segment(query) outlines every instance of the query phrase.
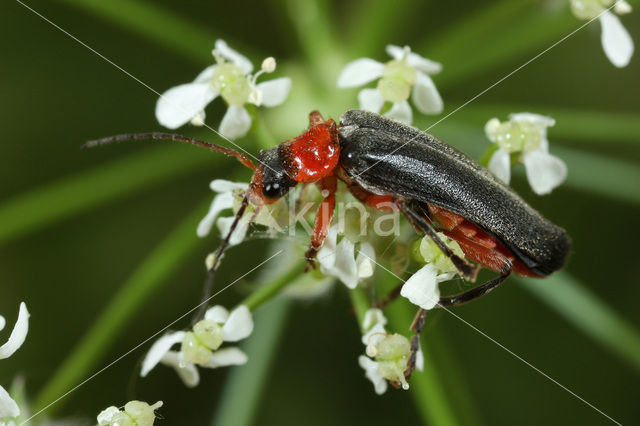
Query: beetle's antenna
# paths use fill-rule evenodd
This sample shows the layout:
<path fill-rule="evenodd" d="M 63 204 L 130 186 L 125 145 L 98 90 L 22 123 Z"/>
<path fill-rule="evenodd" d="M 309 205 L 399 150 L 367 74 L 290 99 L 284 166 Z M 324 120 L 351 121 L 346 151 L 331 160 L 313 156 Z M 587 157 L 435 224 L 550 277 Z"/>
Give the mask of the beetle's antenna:
<path fill-rule="evenodd" d="M 206 148 L 212 151 L 220 152 L 226 155 L 235 157 L 245 166 L 255 170 L 255 166 L 248 156 L 235 150 L 211 143 L 196 139 L 174 134 L 154 132 L 148 133 L 126 134 L 117 135 L 89 141 L 82 145 L 81 149 L 91 148 L 112 143 L 117 143 L 127 141 L 150 140 L 168 140 L 187 143 Z"/>
<path fill-rule="evenodd" d="M 219 247 L 216 251 L 211 266 L 208 270 L 208 274 L 204 284 L 201 304 L 192 321 L 192 326 L 199 321 L 204 318 L 208 305 L 208 300 L 210 299 L 216 271 L 220 264 L 224 251 L 228 248 L 231 237 L 237 227 L 249 204 L 248 195 L 245 195 L 242 200 L 241 205 L 227 234 Z M 252 223 L 259 212 L 259 206 L 252 216 L 249 222 Z"/>

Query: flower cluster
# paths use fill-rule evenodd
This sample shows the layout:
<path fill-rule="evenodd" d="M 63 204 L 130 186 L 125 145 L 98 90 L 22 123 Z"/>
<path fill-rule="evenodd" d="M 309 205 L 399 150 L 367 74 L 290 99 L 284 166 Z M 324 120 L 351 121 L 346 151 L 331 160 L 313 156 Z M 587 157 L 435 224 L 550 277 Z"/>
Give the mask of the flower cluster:
<path fill-rule="evenodd" d="M 630 5 L 624 0 L 570 0 L 572 13 L 579 19 L 588 20 L 598 18 L 602 26 L 601 41 L 605 54 L 612 64 L 617 67 L 625 67 L 629 62 L 633 54 L 634 48 L 633 40 L 619 19 L 616 14 L 620 15 L 630 13 L 632 9 Z M 615 13 L 611 13 L 612 8 Z"/>
<path fill-rule="evenodd" d="M 156 418 L 155 410 L 159 409 L 163 404 L 161 400 L 152 405 L 142 401 L 133 400 L 126 403 L 122 411 L 117 407 L 111 406 L 102 411 L 97 417 L 98 426 L 152 426 Z"/>
<path fill-rule="evenodd" d="M 199 382 L 199 375 L 196 365 L 206 368 L 215 368 L 233 365 L 241 365 L 246 363 L 248 359 L 245 353 L 236 347 L 227 347 L 220 349 L 223 342 L 236 342 L 249 336 L 253 330 L 253 320 L 249 309 L 242 304 L 229 313 L 224 307 L 217 305 L 206 311 L 204 318 L 193 326 L 191 331 L 180 331 L 167 333 L 153 344 L 142 363 L 141 376 L 145 377 L 154 367 L 160 363 L 174 368 L 187 387 L 195 387 Z M 181 346 L 179 351 L 170 349 L 179 342 Z"/>
<path fill-rule="evenodd" d="M 203 125 L 205 117 L 204 107 L 220 95 L 229 106 L 222 120 L 218 132 L 229 139 L 235 139 L 246 135 L 251 126 L 251 116 L 244 106 L 248 103 L 258 106 L 272 107 L 281 104 L 287 97 L 291 87 L 291 81 L 287 76 L 265 82 L 257 83 L 258 76 L 275 71 L 276 64 L 275 59 L 271 57 L 264 59 L 261 70 L 252 75 L 253 65 L 247 58 L 231 48 L 219 38 L 212 53 L 216 61 L 216 65 L 211 65 L 201 72 L 192 82 L 174 87 L 162 94 L 156 105 L 156 117 L 160 124 L 173 130 L 189 122 L 195 125 Z"/>
<path fill-rule="evenodd" d="M 25 340 L 28 332 L 28 321 L 30 315 L 24 302 L 21 302 L 19 310 L 18 318 L 11 333 L 7 342 L 0 346 L 0 360 L 8 358 L 12 355 L 21 347 Z M 0 424 L 10 424 L 16 417 L 20 416 L 20 408 L 16 402 L 2 386 L 0 386 Z M 5 328 L 6 322 L 4 317 L 0 315 L 0 331 Z"/>
<path fill-rule="evenodd" d="M 425 114 L 440 114 L 443 109 L 443 101 L 432 80 L 429 75 L 439 73 L 442 68 L 441 64 L 430 60 L 412 52 L 408 46 L 403 47 L 388 45 L 385 50 L 393 59 L 384 64 L 369 58 L 363 58 L 357 59 L 347 64 L 342 71 L 337 82 L 338 88 L 348 88 L 362 86 L 379 78 L 376 89 L 366 88 L 361 90 L 358 96 L 360 108 L 378 113 L 382 110 L 386 101 L 393 105 L 384 115 L 395 120 L 408 124 L 412 123 L 413 114 L 407 99 L 411 96 L 413 103 L 419 111 Z"/>
<path fill-rule="evenodd" d="M 501 122 L 496 118 L 489 120 L 485 127 L 485 132 L 489 140 L 496 144 L 495 150 L 488 163 L 489 170 L 500 179 L 508 184 L 510 180 L 512 160 L 523 163 L 525 167 L 528 181 L 534 192 L 540 195 L 548 194 L 565 180 L 567 175 L 567 168 L 565 163 L 556 156 L 549 154 L 549 143 L 547 137 L 547 127 L 555 125 L 555 120 L 549 117 L 530 113 L 516 113 L 509 116 L 509 121 Z"/>
<path fill-rule="evenodd" d="M 366 347 L 366 355 L 361 355 L 358 359 L 359 364 L 365 371 L 365 377 L 371 381 L 377 394 L 383 394 L 387 389 L 389 381 L 401 384 L 403 389 L 408 390 L 409 386 L 404 375 L 410 353 L 410 344 L 407 338 L 399 334 L 388 334 L 385 329 L 387 321 L 381 310 L 376 308 L 368 310 L 365 314 L 362 327 L 364 332 L 362 342 Z M 422 372 L 424 364 L 424 356 L 420 349 L 416 357 L 416 368 Z"/>

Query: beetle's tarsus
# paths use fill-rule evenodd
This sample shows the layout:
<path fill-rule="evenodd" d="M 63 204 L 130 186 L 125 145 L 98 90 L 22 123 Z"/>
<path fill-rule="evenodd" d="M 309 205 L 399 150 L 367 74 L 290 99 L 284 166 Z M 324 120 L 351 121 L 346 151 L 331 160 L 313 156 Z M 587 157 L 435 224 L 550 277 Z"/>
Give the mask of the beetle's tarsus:
<path fill-rule="evenodd" d="M 410 346 L 410 353 L 406 368 L 404 372 L 405 379 L 409 380 L 416 366 L 417 355 L 420 349 L 420 334 L 424 325 L 426 320 L 427 310 L 421 308 L 418 311 L 411 325 L 410 330 L 414 331 L 414 334 L 411 339 Z"/>
<path fill-rule="evenodd" d="M 486 283 L 459 294 L 440 298 L 439 307 L 444 307 L 457 306 L 466 303 L 484 295 L 492 291 L 507 279 L 511 272 L 511 269 L 508 269 L 499 276 L 494 279 L 487 282 Z"/>

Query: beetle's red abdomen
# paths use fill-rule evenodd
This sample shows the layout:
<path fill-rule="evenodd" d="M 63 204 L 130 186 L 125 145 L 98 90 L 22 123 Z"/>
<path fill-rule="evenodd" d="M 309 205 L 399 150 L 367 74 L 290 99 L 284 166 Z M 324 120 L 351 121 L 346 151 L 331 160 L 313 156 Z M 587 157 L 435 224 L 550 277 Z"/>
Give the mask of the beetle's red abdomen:
<path fill-rule="evenodd" d="M 332 175 L 338 163 L 340 155 L 340 149 L 337 130 L 334 120 L 328 120 L 311 126 L 308 130 L 299 136 L 281 144 L 279 150 L 283 165 L 288 175 L 294 180 L 301 183 L 315 182 L 325 177 Z"/>
<path fill-rule="evenodd" d="M 441 231 L 450 238 L 456 241 L 460 246 L 466 257 L 473 261 L 482 265 L 487 268 L 501 273 L 510 263 L 515 273 L 522 276 L 538 277 L 541 276 L 532 271 L 511 252 L 493 236 L 484 231 L 471 222 L 456 214 L 435 205 L 429 204 L 429 211 L 437 223 L 442 227 Z"/>

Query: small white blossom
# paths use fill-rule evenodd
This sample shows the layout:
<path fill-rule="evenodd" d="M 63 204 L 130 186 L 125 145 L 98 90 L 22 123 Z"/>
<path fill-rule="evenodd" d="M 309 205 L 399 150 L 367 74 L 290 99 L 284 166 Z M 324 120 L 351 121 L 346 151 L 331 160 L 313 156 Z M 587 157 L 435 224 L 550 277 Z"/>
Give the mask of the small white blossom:
<path fill-rule="evenodd" d="M 518 113 L 509 115 L 509 121 L 501 122 L 496 118 L 489 120 L 485 127 L 485 132 L 489 140 L 497 144 L 497 149 L 489 161 L 488 168 L 497 177 L 508 184 L 510 180 L 511 162 L 512 155 L 516 155 L 518 161 L 524 164 L 528 181 L 534 192 L 539 195 L 548 194 L 565 180 L 567 175 L 567 166 L 561 159 L 549 153 L 549 143 L 547 137 L 547 127 L 553 126 L 556 122 L 552 118 L 532 113 Z"/>
<path fill-rule="evenodd" d="M 28 330 L 28 325 L 29 313 L 24 302 L 21 302 L 19 310 L 18 318 L 6 343 L 0 346 L 0 359 L 8 358 L 12 355 L 21 347 L 25 340 Z M 8 423 L 14 418 L 20 416 L 20 410 L 17 404 L 11 397 L 7 391 L 0 385 L 0 425 L 6 421 Z M 0 331 L 5 328 L 6 322 L 4 317 L 0 316 Z"/>
<path fill-rule="evenodd" d="M 161 400 L 152 405 L 142 401 L 133 400 L 126 403 L 122 411 L 115 406 L 111 406 L 102 411 L 97 417 L 98 425 L 101 426 L 152 426 L 156 418 L 155 410 L 159 409 L 164 404 Z"/>
<path fill-rule="evenodd" d="M 213 55 L 217 63 L 208 67 L 199 74 L 193 82 L 174 87 L 162 94 L 156 105 L 156 117 L 160 124 L 171 129 L 177 128 L 189 122 L 195 125 L 204 125 L 204 108 L 217 97 L 221 96 L 229 106 L 219 126 L 219 133 L 232 140 L 246 135 L 251 126 L 251 118 L 243 104 L 251 103 L 257 106 L 274 107 L 284 102 L 291 88 L 291 79 L 287 77 L 279 78 L 257 84 L 257 79 L 261 74 L 273 72 L 275 68 L 275 59 L 270 57 L 265 60 L 260 71 L 252 75 L 253 65 L 248 59 L 228 46 L 223 40 L 219 39 L 215 44 Z"/>
<path fill-rule="evenodd" d="M 387 321 L 381 309 L 373 308 L 365 311 L 362 327 L 363 331 L 362 342 L 366 347 L 366 355 L 361 355 L 358 360 L 360 365 L 365 371 L 365 377 L 371 381 L 377 394 L 383 394 L 387 388 L 387 380 L 401 383 L 404 390 L 409 387 L 404 375 L 410 353 L 410 347 L 409 342 L 405 337 L 398 334 L 388 335 L 385 329 Z M 416 357 L 416 368 L 422 372 L 424 365 L 424 356 L 420 347 Z"/>
<path fill-rule="evenodd" d="M 601 40 L 605 54 L 612 64 L 617 67 L 623 67 L 627 66 L 634 52 L 634 42 L 616 14 L 620 15 L 630 13 L 632 9 L 628 2 L 621 0 L 571 0 L 571 8 L 574 15 L 579 19 L 586 20 L 590 20 L 598 17 L 602 27 Z M 615 14 L 610 11 L 612 6 Z"/>
<path fill-rule="evenodd" d="M 415 273 L 406 281 L 401 290 L 401 296 L 405 297 L 412 303 L 424 309 L 429 310 L 433 308 L 439 303 L 440 297 L 439 283 L 452 279 L 456 275 L 457 270 L 449 258 L 444 255 L 431 238 L 426 236 L 421 240 L 420 247 L 420 253 L 423 259 L 427 264 Z M 439 238 L 446 243 L 456 255 L 463 258 L 464 254 L 457 242 L 451 240 L 442 233 L 438 233 Z"/>
<path fill-rule="evenodd" d="M 390 118 L 408 124 L 412 123 L 412 111 L 407 99 L 411 96 L 413 103 L 419 111 L 425 114 L 440 114 L 443 109 L 443 101 L 432 80 L 428 75 L 439 73 L 442 68 L 441 64 L 422 57 L 412 52 L 408 46 L 403 47 L 388 45 L 385 50 L 394 59 L 384 64 L 369 58 L 363 58 L 357 59 L 347 64 L 342 71 L 337 82 L 338 88 L 349 88 L 364 85 L 379 78 L 376 89 L 366 88 L 360 91 L 358 96 L 360 108 L 378 113 L 386 102 L 392 103 L 391 109 L 384 114 Z"/>
<path fill-rule="evenodd" d="M 373 246 L 368 242 L 361 242 L 359 248 L 357 256 L 355 254 L 355 244 L 345 237 L 342 238 L 338 244 L 337 240 L 339 231 L 338 225 L 333 225 L 329 230 L 326 240 L 317 255 L 317 259 L 320 265 L 320 269 L 323 274 L 337 278 L 343 282 L 348 288 L 352 289 L 356 287 L 360 281 L 373 275 L 375 263 L 375 252 Z"/>
<path fill-rule="evenodd" d="M 199 382 L 199 375 L 196 365 L 206 368 L 215 368 L 233 365 L 241 365 L 246 363 L 248 359 L 245 353 L 236 347 L 227 347 L 219 349 L 223 342 L 236 342 L 249 336 L 253 330 L 253 321 L 250 311 L 245 305 L 241 305 L 229 313 L 224 307 L 217 305 L 207 310 L 204 319 L 195 324 L 191 331 L 180 331 L 167 333 L 154 343 L 145 357 L 141 370 L 141 376 L 145 377 L 154 367 L 160 363 L 174 368 L 187 387 L 195 387 Z M 179 351 L 170 349 L 179 342 L 181 346 Z"/>
<path fill-rule="evenodd" d="M 217 218 L 222 211 L 229 209 L 233 209 L 237 196 L 248 189 L 248 184 L 240 182 L 233 182 L 221 179 L 215 179 L 210 184 L 210 188 L 217 193 L 212 202 L 208 212 L 205 217 L 201 220 L 197 228 L 197 236 L 204 237 L 209 234 L 213 225 L 217 221 L 218 227 L 223 238 L 227 234 L 234 219 L 234 216 Z M 230 245 L 236 245 L 243 241 L 247 231 L 249 218 L 245 214 L 239 223 L 230 239 Z"/>

